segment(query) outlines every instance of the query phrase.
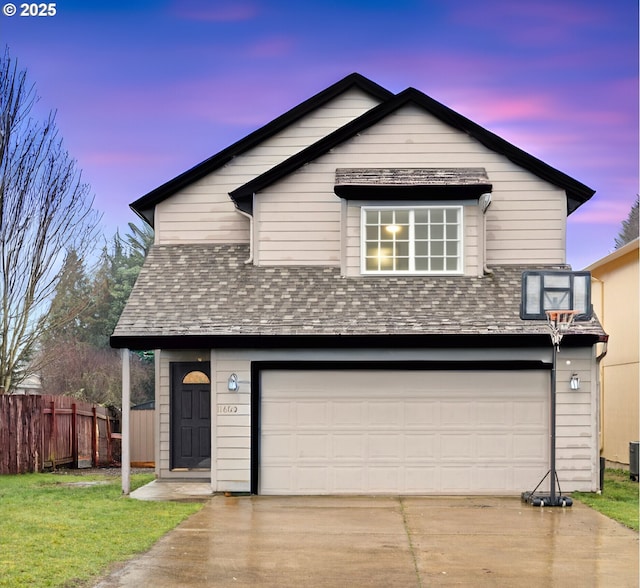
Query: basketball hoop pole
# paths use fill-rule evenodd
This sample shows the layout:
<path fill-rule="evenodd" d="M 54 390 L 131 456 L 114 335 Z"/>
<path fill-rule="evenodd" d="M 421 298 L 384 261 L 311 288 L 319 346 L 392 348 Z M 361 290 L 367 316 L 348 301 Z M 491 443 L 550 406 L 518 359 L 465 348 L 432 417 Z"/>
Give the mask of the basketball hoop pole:
<path fill-rule="evenodd" d="M 560 350 L 560 344 L 564 334 L 572 323 L 577 313 L 573 311 L 547 311 L 548 322 L 551 330 L 552 354 L 552 365 L 550 379 L 550 468 L 547 474 L 550 478 L 549 496 L 536 495 L 536 491 L 546 477 L 546 475 L 533 491 L 523 493 L 522 499 L 535 506 L 572 506 L 572 498 L 562 496 L 556 470 L 556 420 L 557 392 L 556 388 L 557 380 L 557 355 Z M 561 494 L 556 496 L 556 483 Z"/>
<path fill-rule="evenodd" d="M 555 489 L 557 476 L 556 469 L 556 408 L 557 402 L 556 398 L 557 394 L 556 385 L 557 377 L 557 354 L 559 350 L 560 341 L 558 339 L 557 343 L 553 341 L 552 362 L 550 390 L 550 398 L 551 402 L 550 413 L 550 427 L 551 431 L 550 452 L 550 502 L 553 506 L 556 502 L 556 498 Z"/>

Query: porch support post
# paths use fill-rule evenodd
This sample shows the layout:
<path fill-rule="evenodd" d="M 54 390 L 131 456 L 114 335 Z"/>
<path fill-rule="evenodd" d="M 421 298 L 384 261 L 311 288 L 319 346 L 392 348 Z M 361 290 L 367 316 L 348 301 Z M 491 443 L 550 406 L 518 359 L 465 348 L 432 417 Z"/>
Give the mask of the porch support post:
<path fill-rule="evenodd" d="M 218 371 L 217 355 L 215 349 L 210 349 L 210 378 L 211 382 L 210 387 L 210 400 L 211 411 L 210 415 L 211 429 L 210 456 L 210 481 L 212 494 L 218 490 L 217 473 L 217 418 L 218 402 L 217 393 Z"/>
<path fill-rule="evenodd" d="M 129 496 L 130 490 L 130 471 L 131 465 L 130 452 L 130 368 L 129 349 L 125 348 L 121 349 L 122 357 L 122 436 L 121 461 L 122 493 Z"/>

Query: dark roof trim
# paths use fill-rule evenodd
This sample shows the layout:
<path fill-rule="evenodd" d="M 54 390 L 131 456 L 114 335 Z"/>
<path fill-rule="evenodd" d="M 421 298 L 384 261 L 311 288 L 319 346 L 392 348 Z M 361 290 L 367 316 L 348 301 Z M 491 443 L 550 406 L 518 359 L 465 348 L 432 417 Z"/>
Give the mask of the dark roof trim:
<path fill-rule="evenodd" d="M 359 200 L 368 199 L 379 200 L 392 198 L 405 200 L 464 199 L 477 199 L 484 193 L 491 192 L 492 187 L 484 168 L 338 168 L 336 172 L 336 179 L 334 189 L 335 194 L 342 198 Z"/>
<path fill-rule="evenodd" d="M 320 349 L 337 348 L 341 349 L 366 348 L 372 349 L 387 348 L 470 348 L 493 347 L 498 348 L 521 347 L 540 347 L 551 346 L 549 334 L 516 335 L 512 334 L 476 334 L 458 335 L 434 334 L 432 335 L 352 335 L 273 335 L 269 336 L 253 335 L 230 335 L 224 336 L 202 335 L 114 336 L 110 337 L 110 346 L 114 348 L 126 348 L 134 350 L 165 349 L 236 349 L 240 348 L 269 349 L 277 348 Z M 562 347 L 577 347 L 592 346 L 600 341 L 599 335 L 590 334 L 564 335 Z"/>
<path fill-rule="evenodd" d="M 341 198 L 347 200 L 413 200 L 417 201 L 434 200 L 454 200 L 467 199 L 478 200 L 483 193 L 491 192 L 492 184 L 483 185 L 451 186 L 335 186 L 334 193 Z"/>
<path fill-rule="evenodd" d="M 464 132 L 495 152 L 503 155 L 513 162 L 541 178 L 565 190 L 567 197 L 567 210 L 569 215 L 594 195 L 594 190 L 529 154 L 484 128 L 413 88 L 408 88 L 335 131 L 322 139 L 230 193 L 238 209 L 251 214 L 253 205 L 253 195 L 329 151 L 338 145 L 375 124 L 393 112 L 409 103 L 413 103 L 427 111 L 452 127 Z"/>
<path fill-rule="evenodd" d="M 381 100 L 386 100 L 395 95 L 381 86 L 357 73 L 352 73 L 336 83 L 303 102 L 267 124 L 216 154 L 143 196 L 131 204 L 130 208 L 151 226 L 153 226 L 153 211 L 156 205 L 176 192 L 207 175 L 226 164 L 232 159 L 257 145 L 306 115 L 353 87 L 359 88 L 372 96 Z"/>
<path fill-rule="evenodd" d="M 525 360 L 499 359 L 497 360 L 390 360 L 380 361 L 362 360 L 326 361 L 318 360 L 314 361 L 298 360 L 288 361 L 276 360 L 258 361 L 252 362 L 252 369 L 259 371 L 275 369 L 293 371 L 332 371 L 355 370 L 381 371 L 402 369 L 408 371 L 481 371 L 486 370 L 505 371 L 528 370 L 548 370 L 552 368 L 552 361 L 546 362 L 542 360 Z"/>

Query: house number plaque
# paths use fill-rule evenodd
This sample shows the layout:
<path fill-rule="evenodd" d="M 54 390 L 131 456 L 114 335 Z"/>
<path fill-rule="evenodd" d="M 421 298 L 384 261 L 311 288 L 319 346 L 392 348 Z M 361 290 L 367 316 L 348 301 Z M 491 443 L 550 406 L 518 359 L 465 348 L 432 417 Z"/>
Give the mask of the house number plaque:
<path fill-rule="evenodd" d="M 218 408 L 218 414 L 237 414 L 238 412 L 238 406 L 236 405 L 219 405 Z"/>

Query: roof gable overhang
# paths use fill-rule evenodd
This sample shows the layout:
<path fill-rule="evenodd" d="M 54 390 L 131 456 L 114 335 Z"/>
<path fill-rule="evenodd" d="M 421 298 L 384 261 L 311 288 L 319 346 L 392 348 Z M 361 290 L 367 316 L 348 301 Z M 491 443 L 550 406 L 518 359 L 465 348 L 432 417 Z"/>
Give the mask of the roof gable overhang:
<path fill-rule="evenodd" d="M 567 214 L 570 214 L 595 194 L 594 190 L 556 169 L 417 90 L 413 88 L 408 88 L 357 118 L 281 163 L 229 193 L 237 208 L 244 212 L 252 215 L 254 195 L 344 142 L 377 123 L 392 113 L 409 104 L 413 104 L 421 108 L 450 126 L 467 134 L 491 150 L 504 156 L 517 165 L 546 181 L 563 189 L 567 198 Z"/>
<path fill-rule="evenodd" d="M 228 147 L 143 196 L 131 204 L 130 208 L 152 227 L 154 223 L 154 210 L 156 205 L 180 190 L 220 168 L 239 155 L 248 151 L 351 88 L 358 88 L 368 94 L 384 102 L 395 94 L 357 73 L 353 73 L 298 105 L 277 118 Z"/>

